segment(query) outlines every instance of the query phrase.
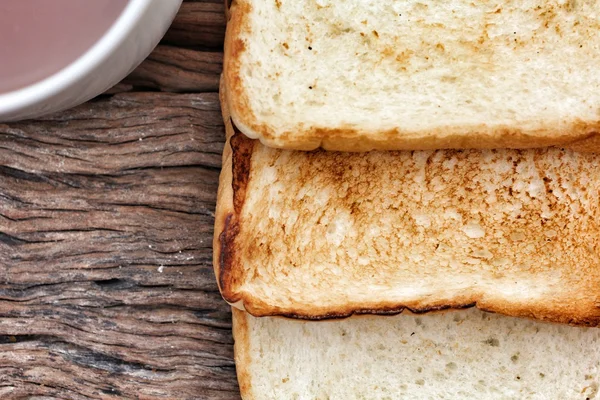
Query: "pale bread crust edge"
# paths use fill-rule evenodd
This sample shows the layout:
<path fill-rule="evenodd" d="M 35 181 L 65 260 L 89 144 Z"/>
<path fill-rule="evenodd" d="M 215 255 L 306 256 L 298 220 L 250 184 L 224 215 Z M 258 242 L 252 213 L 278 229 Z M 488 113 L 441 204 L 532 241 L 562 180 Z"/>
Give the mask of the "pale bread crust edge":
<path fill-rule="evenodd" d="M 250 335 L 247 316 L 246 312 L 237 309 L 232 306 L 232 329 L 234 341 L 234 359 L 236 367 L 236 372 L 241 396 L 243 400 L 254 400 L 255 398 L 252 392 L 252 388 L 251 363 L 252 363 L 250 347 Z"/>
<path fill-rule="evenodd" d="M 241 54 L 245 51 L 244 39 L 250 32 L 248 21 L 252 8 L 250 0 L 234 0 L 230 7 L 226 7 L 228 19 L 224 47 L 224 60 L 223 64 L 226 89 L 231 95 L 228 100 L 231 117 L 238 128 L 249 137 L 256 138 L 269 147 L 297 150 L 312 150 L 320 147 L 327 150 L 361 152 L 373 150 L 420 150 L 453 149 L 528 148 L 559 146 L 587 152 L 600 152 L 600 121 L 585 122 L 574 119 L 569 124 L 567 129 L 560 130 L 553 124 L 540 125 L 537 129 L 527 131 L 514 126 L 502 128 L 489 128 L 484 125 L 480 126 L 447 127 L 425 132 L 403 132 L 397 129 L 386 131 L 367 131 L 348 128 L 291 127 L 289 132 L 275 135 L 273 127 L 260 121 L 253 112 L 250 106 L 251 102 L 240 77 Z"/>

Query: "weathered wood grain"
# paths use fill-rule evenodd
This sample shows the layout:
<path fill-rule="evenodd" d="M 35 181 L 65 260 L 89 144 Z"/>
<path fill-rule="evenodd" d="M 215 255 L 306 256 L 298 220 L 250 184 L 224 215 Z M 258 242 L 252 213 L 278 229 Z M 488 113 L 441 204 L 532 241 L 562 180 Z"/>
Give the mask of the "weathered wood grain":
<path fill-rule="evenodd" d="M 92 174 L 111 173 L 138 168 L 152 167 L 185 166 L 204 164 L 213 167 L 219 167 L 223 133 L 217 93 L 176 95 L 167 93 L 134 93 L 116 95 L 109 98 L 88 103 L 66 113 L 57 114 L 34 121 L 28 121 L 0 126 L 0 164 L 28 172 L 44 172 Z"/>
<path fill-rule="evenodd" d="M 140 90 L 155 90 L 180 93 L 195 92 L 214 92 L 218 91 L 219 76 L 222 69 L 222 51 L 225 28 L 224 2 L 220 0 L 189 1 L 182 3 L 182 7 L 172 26 L 163 40 L 148 58 L 121 83 L 109 90 L 106 94 L 112 94 Z"/>
<path fill-rule="evenodd" d="M 223 26 L 222 2 L 198 1 L 185 3 L 170 33 L 152 55 L 129 78 L 102 96 L 73 110 L 35 120 L 0 125 L 0 399 L 239 399 L 233 359 L 229 309 L 218 293 L 211 266 L 213 214 L 224 135 L 216 91 L 221 67 Z"/>
<path fill-rule="evenodd" d="M 38 394 L 68 398 L 237 398 L 232 352 L 228 308 L 218 294 L 211 267 L 211 242 L 214 206 L 223 133 L 216 93 L 179 95 L 152 93 L 132 93 L 103 98 L 70 111 L 35 121 L 0 125 L 0 355 L 0 392 L 3 397 Z"/>
<path fill-rule="evenodd" d="M 200 1 L 184 2 L 180 11 L 169 31 L 165 36 L 162 43 L 173 44 L 182 47 L 198 49 L 206 48 L 222 50 L 225 29 L 224 4 L 224 0 L 214 0 L 212 1 Z"/>
<path fill-rule="evenodd" d="M 152 89 L 170 92 L 218 92 L 219 79 L 222 68 L 222 52 L 205 52 L 163 45 L 159 45 L 144 63 L 143 63 L 123 82 L 134 87 L 148 89 Z"/>

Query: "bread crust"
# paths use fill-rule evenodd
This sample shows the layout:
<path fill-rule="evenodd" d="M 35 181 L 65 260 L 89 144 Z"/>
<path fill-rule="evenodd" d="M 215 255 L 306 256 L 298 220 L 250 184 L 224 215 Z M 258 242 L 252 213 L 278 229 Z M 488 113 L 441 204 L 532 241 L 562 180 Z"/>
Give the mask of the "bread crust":
<path fill-rule="evenodd" d="M 224 298 L 231 303 L 235 303 L 236 294 L 232 289 L 233 283 L 242 281 L 243 276 L 234 273 L 236 269 L 234 263 L 234 239 L 239 231 L 238 216 L 244 201 L 246 186 L 249 174 L 252 149 L 254 143 L 241 135 L 236 135 L 231 123 L 227 105 L 226 92 L 224 85 L 224 79 L 221 79 L 219 95 L 222 113 L 226 129 L 226 141 L 222 157 L 222 167 L 219 180 L 219 185 L 215 215 L 215 228 L 213 238 L 213 266 L 219 287 Z M 242 157 L 238 156 L 234 157 L 234 154 L 245 155 Z"/>
<path fill-rule="evenodd" d="M 251 375 L 252 360 L 250 348 L 250 333 L 246 313 L 236 308 L 232 307 L 232 329 L 234 341 L 234 355 L 236 367 L 236 371 L 241 397 L 245 400 L 254 400 L 255 398 L 252 393 L 252 373 Z"/>
<path fill-rule="evenodd" d="M 593 307 L 580 306 L 575 303 L 566 305 L 565 309 L 553 310 L 538 304 L 523 304 L 519 305 L 496 299 L 491 301 L 477 294 L 455 298 L 451 301 L 444 301 L 430 302 L 423 300 L 399 304 L 395 303 L 376 301 L 357 304 L 350 303 L 343 307 L 334 308 L 313 306 L 305 307 L 299 303 L 292 308 L 274 306 L 248 293 L 240 293 L 230 299 L 243 304 L 245 311 L 256 317 L 269 317 L 278 316 L 296 319 L 311 320 L 343 319 L 356 315 L 397 315 L 406 310 L 415 314 L 423 314 L 434 312 L 465 309 L 475 307 L 483 311 L 516 317 L 566 324 L 574 326 L 595 327 L 600 326 L 600 309 L 597 305 Z"/>
<path fill-rule="evenodd" d="M 266 146 L 275 148 L 310 151 L 319 148 L 335 151 L 354 152 L 363 152 L 375 150 L 424 150 L 447 149 L 521 149 L 554 146 L 585 152 L 600 152 L 600 119 L 589 122 L 574 119 L 567 121 L 551 121 L 540 122 L 535 128 L 527 129 L 516 126 L 499 126 L 473 125 L 451 126 L 423 131 L 409 131 L 396 128 L 383 131 L 358 129 L 348 125 L 333 128 L 308 124 L 290 127 L 288 131 L 278 131 L 271 125 L 263 122 L 253 111 L 248 93 L 240 76 L 242 62 L 241 57 L 247 48 L 244 38 L 251 34 L 249 19 L 252 11 L 251 0 L 235 0 L 228 9 L 229 17 L 226 31 L 223 64 L 226 88 L 229 94 L 228 104 L 234 125 L 250 138 L 258 139 Z"/>
<path fill-rule="evenodd" d="M 251 156 L 254 143 L 240 134 L 235 134 L 228 139 L 230 150 L 234 156 L 230 157 L 228 165 L 231 174 L 225 177 L 226 182 L 231 184 L 232 189 L 231 198 L 225 198 L 228 194 L 223 195 L 216 215 L 222 224 L 222 231 L 218 236 L 218 244 L 220 251 L 219 258 L 217 262 L 218 268 L 217 276 L 224 296 L 231 302 L 236 296 L 231 288 L 242 283 L 245 277 L 235 265 L 235 247 L 234 242 L 239 230 L 239 217 L 245 198 L 246 187 L 249 176 Z M 219 231 L 215 229 L 215 237 Z"/>

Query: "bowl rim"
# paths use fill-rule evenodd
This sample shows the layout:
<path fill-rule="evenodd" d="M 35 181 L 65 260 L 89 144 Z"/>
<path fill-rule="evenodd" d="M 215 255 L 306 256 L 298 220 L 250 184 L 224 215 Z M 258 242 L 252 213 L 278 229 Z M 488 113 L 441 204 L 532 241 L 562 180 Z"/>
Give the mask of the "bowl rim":
<path fill-rule="evenodd" d="M 0 116 L 26 108 L 52 97 L 87 75 L 106 60 L 126 38 L 136 26 L 136 22 L 143 16 L 153 0 L 129 0 L 124 9 L 108 30 L 90 48 L 74 61 L 57 72 L 37 82 L 19 89 L 0 94 Z"/>

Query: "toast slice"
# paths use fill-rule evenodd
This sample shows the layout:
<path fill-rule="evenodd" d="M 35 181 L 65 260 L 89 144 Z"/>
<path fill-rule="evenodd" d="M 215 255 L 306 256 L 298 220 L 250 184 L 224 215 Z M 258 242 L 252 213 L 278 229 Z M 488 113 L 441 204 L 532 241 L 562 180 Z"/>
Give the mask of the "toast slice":
<path fill-rule="evenodd" d="M 530 148 L 550 145 L 571 146 L 592 151 L 600 149 L 600 75 L 596 72 L 600 59 L 600 0 L 524 0 L 488 2 L 465 0 L 449 0 L 440 2 L 355 0 L 233 0 L 231 4 L 225 44 L 224 72 L 228 91 L 232 94 L 229 105 L 235 125 L 244 133 L 272 147 L 305 150 L 320 148 L 343 151 L 394 150 L 423 150 L 445 148 Z"/>
<path fill-rule="evenodd" d="M 234 131 L 226 108 L 225 91 L 221 91 L 228 134 L 217 204 L 214 244 L 214 264 L 222 295 L 229 302 L 255 316 L 281 315 L 309 319 L 343 317 L 359 313 L 398 313 L 405 309 L 418 312 L 451 308 L 473 307 L 513 316 L 521 316 L 572 324 L 594 326 L 600 325 L 600 159 L 590 154 L 558 149 L 466 151 L 455 150 L 353 153 L 288 151 L 269 148 Z"/>
<path fill-rule="evenodd" d="M 583 400 L 597 398 L 600 370 L 600 330 L 552 324 L 485 313 L 474 309 L 447 313 L 434 313 L 422 317 L 406 314 L 392 317 L 370 316 L 357 316 L 343 320 L 312 322 L 273 317 L 255 318 L 242 311 L 233 309 L 233 328 L 236 365 L 243 400 L 292 399 L 298 400 L 415 399 L 478 399 Z"/>

